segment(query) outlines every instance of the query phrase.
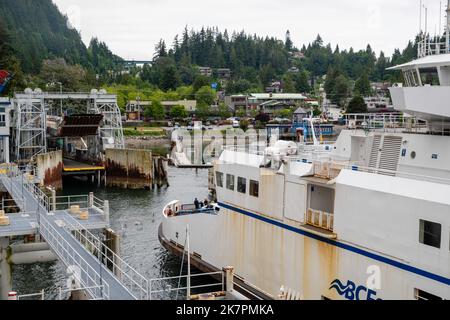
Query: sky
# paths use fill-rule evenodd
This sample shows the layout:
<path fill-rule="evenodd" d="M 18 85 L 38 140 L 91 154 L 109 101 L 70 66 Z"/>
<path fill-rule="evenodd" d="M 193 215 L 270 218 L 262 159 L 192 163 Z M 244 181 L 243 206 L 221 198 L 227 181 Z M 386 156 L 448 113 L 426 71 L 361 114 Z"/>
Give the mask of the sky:
<path fill-rule="evenodd" d="M 365 49 L 368 42 L 377 53 L 382 50 L 388 55 L 392 54 L 395 48 L 404 48 L 409 40 L 413 39 L 420 29 L 420 0 L 225 0 L 219 1 L 189 0 L 52 0 L 68 18 L 71 26 L 80 31 L 83 40 L 87 45 L 92 37 L 96 37 L 105 42 L 114 53 L 128 60 L 151 60 L 156 43 L 162 38 L 170 46 L 176 34 L 181 34 L 187 24 L 189 29 L 199 30 L 203 26 L 217 26 L 220 30 L 243 31 L 260 36 L 272 36 L 284 40 L 286 31 L 290 31 L 293 42 L 298 48 L 313 41 L 319 33 L 326 43 L 331 43 L 333 49 L 337 44 L 342 49 Z M 432 35 L 439 31 L 440 19 L 442 22 L 441 27 L 443 31 L 445 16 L 444 9 L 448 2 L 444 0 L 422 0 L 423 5 L 428 9 L 427 30 Z M 425 29 L 425 9 L 422 9 L 422 29 Z M 438 10 L 442 1 L 442 11 Z"/>

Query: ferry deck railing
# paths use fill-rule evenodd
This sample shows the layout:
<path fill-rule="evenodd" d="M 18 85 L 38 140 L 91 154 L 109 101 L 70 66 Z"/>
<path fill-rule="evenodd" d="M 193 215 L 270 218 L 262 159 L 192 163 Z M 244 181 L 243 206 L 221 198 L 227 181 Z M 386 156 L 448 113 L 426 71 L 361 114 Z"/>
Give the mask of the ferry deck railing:
<path fill-rule="evenodd" d="M 312 209 L 308 209 L 306 213 L 306 218 L 305 220 L 307 224 L 323 229 L 333 232 L 334 228 L 334 215 L 335 214 L 326 212 L 319 210 Z"/>
<path fill-rule="evenodd" d="M 396 130 L 409 132 L 417 132 L 428 128 L 427 122 L 419 119 L 415 117 L 407 116 L 401 113 L 357 113 L 353 114 L 346 114 L 344 117 L 345 123 L 345 127 L 349 129 L 361 129 L 366 130 L 391 132 Z"/>
<path fill-rule="evenodd" d="M 434 42 L 429 39 L 425 39 L 418 42 L 418 58 L 422 58 L 431 55 L 436 55 L 449 53 L 448 49 L 449 47 L 444 40 L 444 42 Z"/>
<path fill-rule="evenodd" d="M 331 180 L 337 178 L 341 171 L 344 169 L 361 172 L 405 178 L 415 180 L 425 181 L 450 185 L 450 179 L 441 177 L 424 175 L 402 171 L 395 171 L 391 170 L 368 167 L 362 162 L 346 160 L 340 161 L 331 159 L 331 157 L 325 157 L 321 159 L 301 156 L 297 157 L 290 157 L 288 161 L 297 162 L 299 161 L 305 163 L 312 164 L 314 169 L 314 175 L 320 178 Z"/>
<path fill-rule="evenodd" d="M 178 281 L 179 284 L 182 279 L 186 279 L 190 276 L 186 275 L 182 275 L 184 276 L 167 277 L 155 279 L 150 279 L 149 284 L 149 295 L 151 299 L 158 295 L 163 293 L 167 294 L 172 292 L 187 291 L 188 287 L 187 286 L 179 287 L 174 288 L 168 285 L 167 286 L 167 282 L 173 282 Z M 203 276 L 214 277 L 220 277 L 222 281 L 218 282 L 204 284 L 191 286 L 189 287 L 191 290 L 195 290 L 209 288 L 221 288 L 221 291 L 225 291 L 225 273 L 222 271 L 218 271 L 216 272 L 193 274 L 190 275 L 191 279 L 195 279 Z"/>

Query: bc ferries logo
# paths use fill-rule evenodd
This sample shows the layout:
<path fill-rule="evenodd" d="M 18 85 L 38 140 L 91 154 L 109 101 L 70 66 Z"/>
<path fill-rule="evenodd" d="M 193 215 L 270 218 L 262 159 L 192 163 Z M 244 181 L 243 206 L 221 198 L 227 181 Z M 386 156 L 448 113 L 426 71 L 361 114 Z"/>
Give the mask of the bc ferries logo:
<path fill-rule="evenodd" d="M 334 289 L 341 296 L 348 300 L 382 300 L 376 298 L 377 292 L 368 288 L 364 286 L 358 286 L 353 282 L 349 280 L 345 286 L 340 280 L 336 279 L 331 283 L 330 290 Z"/>

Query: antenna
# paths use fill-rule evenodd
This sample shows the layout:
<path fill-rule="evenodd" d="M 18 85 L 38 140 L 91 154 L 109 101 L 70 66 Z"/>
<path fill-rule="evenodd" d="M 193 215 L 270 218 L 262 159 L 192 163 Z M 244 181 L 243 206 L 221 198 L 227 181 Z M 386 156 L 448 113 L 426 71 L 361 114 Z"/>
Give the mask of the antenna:
<path fill-rule="evenodd" d="M 420 0 L 420 15 L 419 30 L 419 37 L 422 33 L 422 5 L 423 7 L 422 2 L 422 0 Z"/>
<path fill-rule="evenodd" d="M 447 16 L 446 33 L 446 43 L 445 47 L 446 49 L 446 53 L 448 53 L 450 48 L 449 49 L 450 39 L 450 0 L 448 0 L 447 8 L 446 13 L 447 11 Z"/>

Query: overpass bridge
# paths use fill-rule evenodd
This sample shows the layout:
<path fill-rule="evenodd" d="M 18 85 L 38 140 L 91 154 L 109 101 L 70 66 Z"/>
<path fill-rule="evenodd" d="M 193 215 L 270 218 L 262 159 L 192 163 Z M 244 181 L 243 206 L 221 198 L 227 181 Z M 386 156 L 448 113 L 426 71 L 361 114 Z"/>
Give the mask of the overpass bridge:
<path fill-rule="evenodd" d="M 15 165 L 9 165 L 0 169 L 0 180 L 20 209 L 20 213 L 9 214 L 10 224 L 6 226 L 0 226 L 0 238 L 23 235 L 40 234 L 48 244 L 50 248 L 65 265 L 72 270 L 79 288 L 86 288 L 85 291 L 91 299 L 132 300 L 149 298 L 149 281 L 139 273 L 103 243 L 103 241 L 93 234 L 90 230 L 105 228 L 109 225 L 109 206 L 107 201 L 103 201 L 90 194 L 82 201 L 74 201 L 66 197 L 56 197 L 54 190 L 49 198 L 32 180 L 32 176 L 22 171 Z M 71 205 L 85 203 L 82 207 L 90 213 L 88 220 L 79 220 L 70 213 L 69 209 Z"/>

